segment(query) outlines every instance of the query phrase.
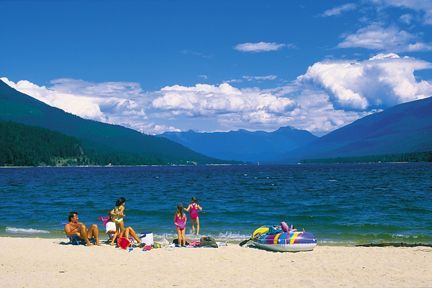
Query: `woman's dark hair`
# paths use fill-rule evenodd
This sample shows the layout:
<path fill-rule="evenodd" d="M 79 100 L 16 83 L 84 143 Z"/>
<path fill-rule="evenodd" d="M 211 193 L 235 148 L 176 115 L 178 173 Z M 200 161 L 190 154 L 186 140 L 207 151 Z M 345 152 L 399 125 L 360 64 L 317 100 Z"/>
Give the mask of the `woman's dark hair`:
<path fill-rule="evenodd" d="M 74 218 L 75 215 L 78 215 L 78 213 L 74 211 L 73 212 L 69 212 L 68 219 L 69 222 L 71 222 L 72 218 Z"/>
<path fill-rule="evenodd" d="M 123 197 L 121 197 L 116 201 L 116 205 L 117 207 L 125 203 L 126 201 L 127 200 Z"/>
<path fill-rule="evenodd" d="M 181 217 L 183 217 L 184 212 L 184 208 L 182 203 L 179 203 L 177 206 L 177 213 L 180 214 Z"/>
<path fill-rule="evenodd" d="M 196 197 L 192 197 L 191 201 L 194 203 L 197 203 L 198 202 Z"/>

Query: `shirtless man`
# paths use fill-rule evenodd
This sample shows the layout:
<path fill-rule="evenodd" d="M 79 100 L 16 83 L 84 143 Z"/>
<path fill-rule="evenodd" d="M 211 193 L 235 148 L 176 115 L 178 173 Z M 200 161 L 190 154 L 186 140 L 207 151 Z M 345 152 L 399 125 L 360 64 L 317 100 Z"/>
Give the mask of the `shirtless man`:
<path fill-rule="evenodd" d="M 99 232 L 98 228 L 96 224 L 92 224 L 88 230 L 84 223 L 78 222 L 79 218 L 77 212 L 70 212 L 68 217 L 69 223 L 64 226 L 64 230 L 67 236 L 74 238 L 80 241 L 85 241 L 87 247 L 93 244 L 88 240 L 94 237 L 96 245 L 100 245 L 99 238 Z"/>

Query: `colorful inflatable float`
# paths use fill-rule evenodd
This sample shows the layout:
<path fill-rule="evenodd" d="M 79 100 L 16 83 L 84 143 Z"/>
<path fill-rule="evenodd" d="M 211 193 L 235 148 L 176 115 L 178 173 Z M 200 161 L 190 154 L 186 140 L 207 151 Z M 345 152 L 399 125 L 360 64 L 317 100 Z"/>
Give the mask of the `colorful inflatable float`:
<path fill-rule="evenodd" d="M 272 226 L 268 227 L 264 226 L 259 228 L 255 230 L 253 234 L 249 245 L 258 248 L 272 251 L 283 252 L 290 252 L 309 251 L 313 250 L 317 246 L 317 242 L 313 234 L 309 232 L 302 231 L 298 231 L 295 229 L 289 229 L 286 223 L 282 222 L 280 227 L 274 227 Z"/>

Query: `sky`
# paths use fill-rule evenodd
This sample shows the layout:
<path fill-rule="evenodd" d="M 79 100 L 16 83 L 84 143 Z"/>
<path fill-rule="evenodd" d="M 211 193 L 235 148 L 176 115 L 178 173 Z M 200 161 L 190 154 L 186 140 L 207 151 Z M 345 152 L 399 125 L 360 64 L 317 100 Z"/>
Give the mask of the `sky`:
<path fill-rule="evenodd" d="M 0 24 L 2 35 L 0 42 L 0 78 L 12 87 L 50 105 L 85 118 L 129 127 L 147 134 L 158 134 L 167 131 L 227 131 L 241 129 L 271 131 L 286 126 L 307 130 L 316 135 L 321 136 L 365 116 L 402 103 L 432 96 L 432 0 L 290 1 L 224 1 L 156 0 L 152 1 L 46 0 L 36 1 L 0 0 Z"/>

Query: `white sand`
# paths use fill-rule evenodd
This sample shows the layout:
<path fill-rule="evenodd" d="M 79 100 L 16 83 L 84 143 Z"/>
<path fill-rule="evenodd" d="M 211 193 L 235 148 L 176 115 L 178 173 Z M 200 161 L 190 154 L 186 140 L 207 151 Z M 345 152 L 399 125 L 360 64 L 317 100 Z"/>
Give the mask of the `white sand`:
<path fill-rule="evenodd" d="M 89 247 L 82 246 L 60 245 L 61 239 L 17 238 L 0 237 L 0 282 L 3 287 L 169 287 L 393 287 L 432 287 L 432 249 L 427 247 L 405 248 L 388 247 L 384 248 L 345 247 L 319 246 L 312 252 L 288 253 L 275 253 L 233 245 L 217 248 L 163 248 L 145 252 L 137 248 L 130 252 L 114 248 L 106 245 Z"/>

